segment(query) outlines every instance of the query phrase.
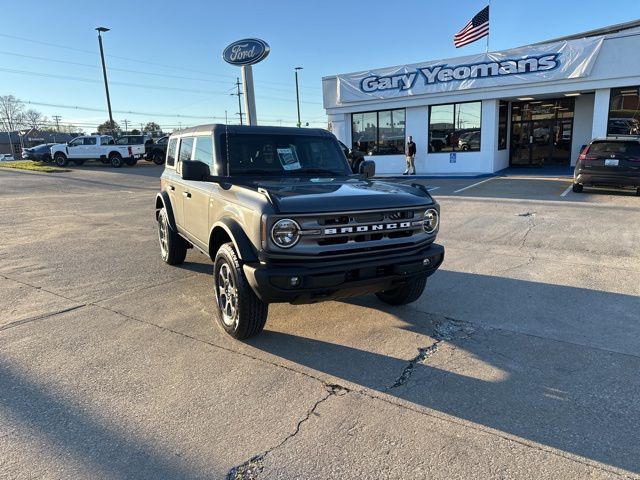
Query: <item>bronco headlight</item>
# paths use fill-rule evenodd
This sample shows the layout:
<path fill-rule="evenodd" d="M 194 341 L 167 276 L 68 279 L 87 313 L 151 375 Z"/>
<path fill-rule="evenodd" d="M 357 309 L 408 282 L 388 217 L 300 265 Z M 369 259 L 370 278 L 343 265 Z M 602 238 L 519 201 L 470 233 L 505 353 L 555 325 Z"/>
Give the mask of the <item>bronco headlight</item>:
<path fill-rule="evenodd" d="M 437 209 L 431 208 L 425 211 L 424 217 L 424 221 L 423 228 L 426 233 L 431 234 L 435 233 L 439 226 L 439 215 Z"/>
<path fill-rule="evenodd" d="M 281 219 L 274 224 L 271 230 L 271 237 L 273 241 L 278 247 L 285 248 L 293 247 L 300 239 L 300 226 L 294 220 L 288 219 Z"/>

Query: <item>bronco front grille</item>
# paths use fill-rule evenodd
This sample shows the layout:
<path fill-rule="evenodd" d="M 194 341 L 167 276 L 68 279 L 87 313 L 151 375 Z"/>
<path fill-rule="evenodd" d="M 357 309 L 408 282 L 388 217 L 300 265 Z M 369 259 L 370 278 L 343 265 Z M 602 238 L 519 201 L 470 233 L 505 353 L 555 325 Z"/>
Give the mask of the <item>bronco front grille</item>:
<path fill-rule="evenodd" d="M 302 232 L 301 239 L 295 247 L 291 249 L 291 253 L 325 256 L 371 252 L 377 252 L 410 246 L 417 243 L 423 243 L 429 236 L 423 230 L 424 215 L 425 207 L 415 208 L 357 212 L 343 212 L 328 214 L 311 214 L 292 217 L 300 225 Z"/>

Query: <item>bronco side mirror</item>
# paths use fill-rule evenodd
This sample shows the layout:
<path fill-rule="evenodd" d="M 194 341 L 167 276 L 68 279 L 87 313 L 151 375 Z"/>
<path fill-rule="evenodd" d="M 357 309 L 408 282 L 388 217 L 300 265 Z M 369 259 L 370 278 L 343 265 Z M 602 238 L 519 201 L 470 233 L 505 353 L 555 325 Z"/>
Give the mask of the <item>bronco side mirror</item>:
<path fill-rule="evenodd" d="M 181 162 L 182 179 L 190 181 L 208 181 L 210 177 L 210 173 L 209 166 L 203 162 L 190 160 L 186 160 Z"/>
<path fill-rule="evenodd" d="M 367 178 L 370 178 L 374 176 L 375 176 L 375 161 L 369 160 L 364 160 L 360 165 L 360 173 L 364 175 L 366 179 Z"/>

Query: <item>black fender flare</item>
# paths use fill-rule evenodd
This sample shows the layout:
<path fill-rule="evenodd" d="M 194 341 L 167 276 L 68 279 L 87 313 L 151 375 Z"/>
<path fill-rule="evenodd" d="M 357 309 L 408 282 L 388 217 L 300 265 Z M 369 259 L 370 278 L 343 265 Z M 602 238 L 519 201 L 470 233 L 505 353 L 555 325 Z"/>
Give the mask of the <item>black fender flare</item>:
<path fill-rule="evenodd" d="M 172 207 L 168 193 L 163 191 L 156 195 L 156 222 L 159 216 L 159 212 L 163 207 L 166 209 L 169 222 L 169 225 L 172 230 L 177 232 L 177 228 Z"/>
<path fill-rule="evenodd" d="M 257 262 L 258 260 L 257 254 L 253 245 L 240 225 L 233 218 L 224 218 L 212 226 L 209 237 L 211 239 L 213 233 L 216 228 L 222 228 L 227 234 L 233 243 L 236 251 L 238 255 L 243 262 Z"/>

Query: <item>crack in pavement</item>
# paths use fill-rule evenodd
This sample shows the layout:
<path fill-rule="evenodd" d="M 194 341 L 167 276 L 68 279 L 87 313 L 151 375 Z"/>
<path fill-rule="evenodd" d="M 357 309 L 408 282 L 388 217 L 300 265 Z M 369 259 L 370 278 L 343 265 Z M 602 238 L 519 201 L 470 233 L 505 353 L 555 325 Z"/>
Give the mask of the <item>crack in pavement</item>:
<path fill-rule="evenodd" d="M 393 406 L 408 411 L 489 435 L 581 464 L 597 470 L 604 471 L 622 478 L 630 478 L 604 465 L 580 458 L 552 448 L 522 439 L 504 432 L 500 432 L 435 411 L 426 411 L 422 408 L 397 401 L 392 398 L 382 390 L 378 392 L 367 388 L 359 388 L 355 389 L 337 384 L 332 384 L 310 373 L 276 361 L 258 357 L 247 352 L 240 351 L 145 320 L 137 318 L 119 311 L 94 303 L 87 303 L 84 307 L 91 306 L 114 313 L 126 319 L 165 331 L 205 345 L 282 369 L 298 375 L 318 381 L 328 389 L 340 391 L 346 393 L 355 393 Z M 435 336 L 438 341 L 453 339 L 453 335 L 461 331 L 469 335 L 475 330 L 471 323 L 444 316 L 445 322 L 438 323 L 435 328 Z M 298 432 L 302 424 L 309 419 L 319 404 L 331 397 L 335 393 L 331 393 L 319 400 L 306 417 L 299 422 L 296 431 L 293 435 Z M 496 330 L 548 340 L 550 339 L 541 336 L 498 328 L 481 327 L 488 330 Z M 254 459 L 255 468 L 263 469 L 262 457 L 258 455 L 247 462 L 249 466 Z M 2 278 L 13 280 L 36 289 L 48 290 L 0 274 Z M 616 352 L 612 352 L 625 356 L 640 358 L 639 356 Z M 53 294 L 71 301 L 75 301 L 57 293 L 48 291 Z M 553 340 L 573 345 L 584 346 L 576 343 L 558 340 Z M 272 451 L 285 443 L 291 435 L 277 446 L 268 451 Z M 242 480 L 248 480 L 253 477 L 237 477 Z M 419 310 L 422 314 L 433 315 L 432 313 Z M 610 351 L 596 347 L 590 347 L 597 350 Z"/>
<path fill-rule="evenodd" d="M 521 247 L 524 247 L 527 239 L 529 235 L 533 228 L 535 228 L 537 225 L 534 220 L 536 213 L 534 212 L 528 212 L 523 214 L 520 214 L 517 216 L 524 217 L 527 219 L 529 225 L 526 231 L 525 232 L 521 242 Z"/>
<path fill-rule="evenodd" d="M 226 477 L 227 480 L 256 480 L 264 468 L 264 460 L 269 454 L 283 446 L 300 432 L 302 425 L 310 419 L 320 405 L 331 397 L 336 395 L 341 396 L 349 392 L 350 390 L 340 385 L 323 383 L 328 393 L 318 400 L 302 419 L 298 421 L 294 432 L 285 437 L 279 444 L 250 459 L 242 464 L 232 468 L 228 473 Z"/>
<path fill-rule="evenodd" d="M 476 330 L 466 322 L 463 322 L 446 317 L 444 322 L 439 322 L 435 325 L 434 332 L 435 343 L 427 347 L 418 348 L 418 354 L 410 361 L 401 374 L 392 385 L 388 386 L 383 390 L 386 392 L 404 385 L 410 380 L 411 376 L 417 365 L 423 363 L 430 357 L 437 353 L 440 343 L 444 341 L 450 341 L 457 337 L 462 338 L 467 338 Z M 464 332 L 466 336 L 460 337 L 460 332 Z"/>
<path fill-rule="evenodd" d="M 11 322 L 4 325 L 0 326 L 0 331 L 2 331 L 28 323 L 30 323 L 38 320 L 42 320 L 65 313 L 79 309 L 88 306 L 85 304 L 81 304 L 54 312 L 41 315 Z"/>

